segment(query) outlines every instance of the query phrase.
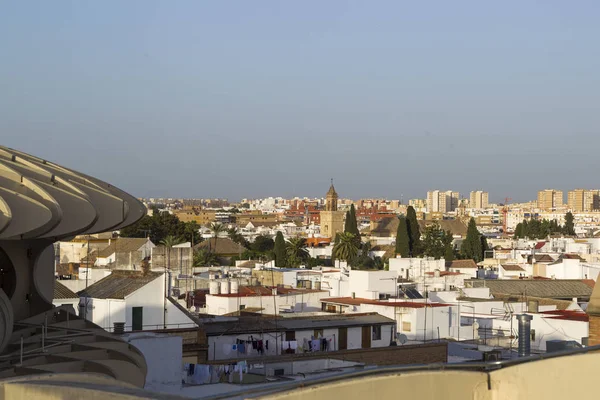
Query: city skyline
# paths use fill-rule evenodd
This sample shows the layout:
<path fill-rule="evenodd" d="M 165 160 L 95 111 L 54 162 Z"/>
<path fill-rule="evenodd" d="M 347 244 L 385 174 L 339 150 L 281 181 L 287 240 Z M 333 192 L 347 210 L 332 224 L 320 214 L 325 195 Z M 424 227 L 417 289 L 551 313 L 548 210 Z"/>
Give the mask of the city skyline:
<path fill-rule="evenodd" d="M 481 188 L 490 192 L 493 203 L 508 196 L 518 201 L 534 199 L 539 188 L 552 187 L 565 191 L 579 187 L 594 187 L 596 150 L 599 145 L 600 83 L 595 77 L 599 58 L 592 50 L 600 31 L 595 17 L 600 9 L 596 2 L 580 2 L 576 8 L 565 2 L 527 3 L 513 1 L 491 4 L 470 1 L 440 2 L 436 5 L 382 1 L 377 5 L 339 1 L 292 4 L 278 2 L 244 3 L 179 2 L 177 6 L 156 2 L 107 2 L 97 3 L 8 3 L 0 17 L 0 43 L 4 54 L 0 77 L 0 128 L 3 143 L 106 179 L 138 196 L 218 197 L 320 195 L 332 176 L 344 197 L 418 198 L 432 188 L 448 188 L 464 193 Z"/>

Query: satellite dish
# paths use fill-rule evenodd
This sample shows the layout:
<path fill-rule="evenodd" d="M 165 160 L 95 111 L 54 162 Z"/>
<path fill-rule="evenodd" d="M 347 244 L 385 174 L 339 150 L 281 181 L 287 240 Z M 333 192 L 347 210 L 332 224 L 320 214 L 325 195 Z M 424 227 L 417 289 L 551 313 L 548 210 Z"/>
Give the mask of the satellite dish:
<path fill-rule="evenodd" d="M 404 334 L 398 334 L 397 337 L 400 344 L 404 345 L 408 340 L 407 336 Z"/>

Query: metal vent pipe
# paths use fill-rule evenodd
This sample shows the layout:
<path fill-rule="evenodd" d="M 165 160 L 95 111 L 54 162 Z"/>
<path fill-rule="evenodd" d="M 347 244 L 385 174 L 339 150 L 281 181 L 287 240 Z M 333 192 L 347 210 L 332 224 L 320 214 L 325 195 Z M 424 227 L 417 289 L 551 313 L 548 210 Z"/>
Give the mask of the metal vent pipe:
<path fill-rule="evenodd" d="M 530 340 L 531 342 L 531 324 L 530 322 L 533 318 L 533 316 L 526 314 L 517 315 L 518 325 L 518 356 L 521 357 L 529 356 L 531 347 Z"/>

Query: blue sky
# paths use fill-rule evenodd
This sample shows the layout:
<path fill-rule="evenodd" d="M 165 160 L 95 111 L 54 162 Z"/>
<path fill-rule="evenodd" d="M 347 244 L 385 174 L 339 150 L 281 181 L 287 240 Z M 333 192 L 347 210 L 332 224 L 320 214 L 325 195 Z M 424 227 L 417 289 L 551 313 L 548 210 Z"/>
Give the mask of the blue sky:
<path fill-rule="evenodd" d="M 428 189 L 487 190 L 495 202 L 507 196 L 519 200 L 533 199 L 538 189 L 552 187 L 567 190 L 579 187 L 596 188 L 600 117 L 600 3 L 593 1 L 442 1 L 420 2 L 388 1 L 190 1 L 158 2 L 146 1 L 4 2 L 0 14 L 0 142 L 104 179 L 138 196 L 213 197 L 324 195 L 333 176 L 341 197 L 423 198 Z"/>

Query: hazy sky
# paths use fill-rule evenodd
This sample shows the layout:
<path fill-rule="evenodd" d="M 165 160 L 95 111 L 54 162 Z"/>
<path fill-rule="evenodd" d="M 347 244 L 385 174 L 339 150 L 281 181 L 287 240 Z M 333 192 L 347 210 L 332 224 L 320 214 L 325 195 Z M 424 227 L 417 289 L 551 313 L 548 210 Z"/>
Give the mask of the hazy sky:
<path fill-rule="evenodd" d="M 101 1 L 3 1 L 0 6 L 0 142 L 107 180 L 137 196 L 214 197 L 325 195 L 332 176 L 342 197 L 424 198 L 427 189 L 489 190 L 493 201 L 509 196 L 518 200 L 534 199 L 537 189 L 552 187 L 566 190 L 578 187 L 597 188 L 600 141 L 600 11 L 599 1 L 364 1 Z"/>

